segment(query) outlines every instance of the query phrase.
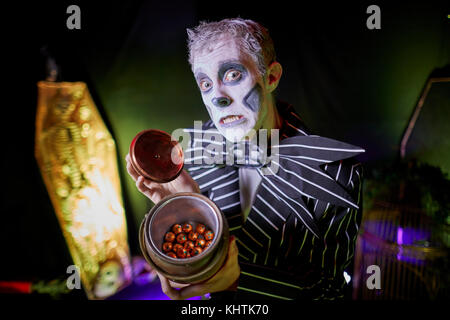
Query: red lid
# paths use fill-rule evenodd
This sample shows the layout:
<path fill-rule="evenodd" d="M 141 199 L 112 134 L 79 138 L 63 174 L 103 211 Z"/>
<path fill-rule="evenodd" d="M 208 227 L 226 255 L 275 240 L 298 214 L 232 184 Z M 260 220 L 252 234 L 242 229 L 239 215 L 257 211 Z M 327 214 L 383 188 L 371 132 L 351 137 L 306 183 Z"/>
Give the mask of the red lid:
<path fill-rule="evenodd" d="M 148 129 L 137 134 L 130 145 L 130 152 L 131 164 L 138 173 L 146 178 L 159 183 L 164 183 L 174 180 L 182 171 L 184 164 L 184 156 L 183 151 L 180 145 L 177 141 L 173 141 L 171 135 L 163 131 L 154 129 Z"/>

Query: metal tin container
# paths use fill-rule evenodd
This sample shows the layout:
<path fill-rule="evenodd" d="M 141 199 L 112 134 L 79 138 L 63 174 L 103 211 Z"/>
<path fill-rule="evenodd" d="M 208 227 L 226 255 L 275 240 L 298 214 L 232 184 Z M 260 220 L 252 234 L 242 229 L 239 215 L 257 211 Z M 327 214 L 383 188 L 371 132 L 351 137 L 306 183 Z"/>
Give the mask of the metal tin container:
<path fill-rule="evenodd" d="M 165 183 L 174 180 L 182 171 L 184 164 L 184 155 L 180 144 L 176 141 L 172 139 L 171 135 L 163 131 L 155 129 L 149 129 L 139 132 L 132 141 L 129 152 L 132 166 L 138 174 L 143 176 L 147 179 L 160 183 Z"/>
<path fill-rule="evenodd" d="M 167 278 L 175 282 L 189 284 L 202 282 L 215 274 L 223 264 L 227 256 L 229 244 L 229 233 L 227 221 L 220 209 L 208 198 L 200 194 L 187 192 L 185 193 L 179 193 L 166 197 L 153 207 L 145 217 L 141 224 L 139 235 L 140 244 L 143 255 L 152 267 Z M 173 225 L 181 222 L 188 222 L 194 225 L 198 223 L 205 224 L 214 232 L 215 236 L 211 245 L 198 255 L 193 257 L 182 259 L 172 258 L 166 255 L 162 250 L 164 235 Z"/>

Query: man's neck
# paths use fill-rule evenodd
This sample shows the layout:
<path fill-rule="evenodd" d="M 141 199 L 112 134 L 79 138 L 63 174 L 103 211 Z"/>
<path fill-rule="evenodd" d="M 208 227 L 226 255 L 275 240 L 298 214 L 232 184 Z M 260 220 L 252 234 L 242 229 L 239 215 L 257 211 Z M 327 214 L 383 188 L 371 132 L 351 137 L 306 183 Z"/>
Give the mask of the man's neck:
<path fill-rule="evenodd" d="M 267 109 L 268 111 L 267 116 L 266 116 L 260 129 L 267 129 L 269 135 L 270 137 L 270 131 L 273 129 L 281 129 L 282 125 L 282 119 L 278 112 L 276 105 L 275 99 L 270 99 L 269 104 Z"/>
<path fill-rule="evenodd" d="M 261 129 L 266 129 L 269 138 L 271 135 L 271 130 L 274 129 L 281 129 L 283 120 L 278 111 L 275 100 L 271 98 L 267 106 L 267 113 L 262 123 L 262 124 L 256 132 Z M 249 140 L 253 138 L 251 135 L 247 135 L 244 139 Z"/>

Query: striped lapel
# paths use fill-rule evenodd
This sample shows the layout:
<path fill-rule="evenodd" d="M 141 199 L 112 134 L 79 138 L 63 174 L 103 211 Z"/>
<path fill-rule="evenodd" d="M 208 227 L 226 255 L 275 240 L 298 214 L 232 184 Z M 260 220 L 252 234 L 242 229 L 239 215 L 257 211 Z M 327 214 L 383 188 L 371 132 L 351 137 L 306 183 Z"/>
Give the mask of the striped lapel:
<path fill-rule="evenodd" d="M 274 265 L 277 254 L 286 243 L 284 239 L 292 228 L 289 221 L 296 221 L 295 218 L 290 220 L 291 215 L 295 216 L 299 221 L 303 221 L 305 226 L 319 237 L 320 233 L 313 215 L 303 203 L 301 199 L 288 198 L 285 193 L 277 187 L 276 183 L 268 176 L 262 175 L 262 180 L 260 185 L 257 190 L 254 202 L 247 218 L 238 235 L 237 234 L 240 255 L 250 262 L 266 265 Z M 295 112 L 292 106 L 284 103 L 278 103 L 278 110 L 283 120 L 283 125 L 280 131 L 280 139 L 283 140 L 290 137 L 301 136 L 306 136 L 309 131 L 303 123 L 301 119 Z"/>

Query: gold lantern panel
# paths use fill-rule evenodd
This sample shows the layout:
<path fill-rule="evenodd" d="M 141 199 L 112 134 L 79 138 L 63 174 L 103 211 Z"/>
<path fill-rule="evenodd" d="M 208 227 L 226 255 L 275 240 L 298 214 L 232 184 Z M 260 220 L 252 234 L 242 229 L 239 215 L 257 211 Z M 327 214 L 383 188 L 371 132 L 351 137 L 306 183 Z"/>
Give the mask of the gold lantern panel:
<path fill-rule="evenodd" d="M 122 201 L 115 143 L 105 125 L 92 99 L 85 82 L 52 82 L 40 81 L 38 85 L 38 101 L 36 121 L 35 154 L 39 167 L 73 260 L 79 270 L 82 283 L 89 299 L 100 299 L 110 296 L 131 282 L 131 269 L 125 215 Z"/>

